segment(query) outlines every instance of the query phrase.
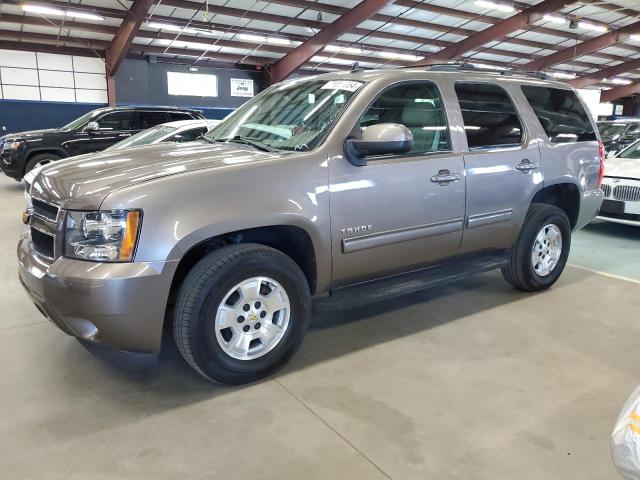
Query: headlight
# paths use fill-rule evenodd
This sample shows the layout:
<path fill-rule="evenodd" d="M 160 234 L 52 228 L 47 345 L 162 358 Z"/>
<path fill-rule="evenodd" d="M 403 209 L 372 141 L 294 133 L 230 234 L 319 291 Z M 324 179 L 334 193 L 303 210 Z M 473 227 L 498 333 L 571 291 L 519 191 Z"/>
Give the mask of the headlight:
<path fill-rule="evenodd" d="M 131 261 L 134 255 L 142 219 L 142 212 L 138 210 L 119 210 L 115 211 L 91 212 L 69 211 L 66 218 L 65 256 L 94 261 L 122 262 Z"/>
<path fill-rule="evenodd" d="M 26 142 L 23 140 L 8 140 L 3 143 L 2 148 L 4 150 L 17 150 L 21 148 Z"/>

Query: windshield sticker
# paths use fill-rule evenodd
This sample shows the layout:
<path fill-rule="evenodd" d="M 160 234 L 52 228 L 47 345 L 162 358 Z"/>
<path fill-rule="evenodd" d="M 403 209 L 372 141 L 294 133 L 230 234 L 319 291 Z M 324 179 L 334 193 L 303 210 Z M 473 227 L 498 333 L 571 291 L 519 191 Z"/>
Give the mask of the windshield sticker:
<path fill-rule="evenodd" d="M 335 81 L 330 81 L 320 88 L 322 89 L 343 90 L 351 92 L 355 92 L 362 84 L 361 82 L 344 80 L 333 80 Z"/>

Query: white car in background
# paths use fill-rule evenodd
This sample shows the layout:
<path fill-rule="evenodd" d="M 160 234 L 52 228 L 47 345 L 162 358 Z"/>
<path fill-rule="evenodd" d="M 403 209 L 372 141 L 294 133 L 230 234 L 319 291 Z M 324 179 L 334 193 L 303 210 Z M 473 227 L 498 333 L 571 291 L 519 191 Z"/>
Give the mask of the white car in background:
<path fill-rule="evenodd" d="M 619 152 L 616 156 L 607 159 L 602 187 L 605 197 L 597 219 L 640 227 L 640 139 Z"/>
<path fill-rule="evenodd" d="M 146 145 L 154 144 L 164 142 L 169 142 L 180 143 L 194 141 L 219 124 L 222 120 L 208 120 L 189 120 L 177 121 L 160 124 L 137 133 L 107 148 L 103 151 L 114 151 Z M 29 208 L 30 204 L 29 190 L 33 180 L 40 170 L 48 165 L 42 165 L 31 170 L 22 178 L 25 183 L 25 195 Z M 88 154 L 68 158 L 73 159 L 86 158 L 102 152 L 94 152 Z M 58 163 L 67 159 L 56 162 Z"/>

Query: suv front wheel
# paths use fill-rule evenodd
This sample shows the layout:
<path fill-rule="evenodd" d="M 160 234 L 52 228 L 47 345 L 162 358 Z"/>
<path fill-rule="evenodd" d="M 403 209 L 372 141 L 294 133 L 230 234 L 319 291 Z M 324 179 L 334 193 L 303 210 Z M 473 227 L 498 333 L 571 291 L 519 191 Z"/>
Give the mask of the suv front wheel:
<path fill-rule="evenodd" d="M 259 244 L 240 244 L 223 247 L 209 254 L 199 261 L 187 275 L 180 289 L 174 314 L 174 335 L 179 351 L 192 367 L 208 379 L 224 384 L 241 384 L 255 381 L 271 374 L 289 360 L 303 340 L 310 318 L 311 305 L 309 287 L 305 275 L 292 259 L 280 251 Z"/>
<path fill-rule="evenodd" d="M 566 264 L 569 253 L 571 240 L 571 228 L 570 223 L 564 211 L 557 207 L 550 205 L 533 203 L 529 209 L 518 240 L 511 249 L 509 263 L 502 270 L 502 274 L 507 282 L 519 289 L 532 292 L 547 289 L 555 283 L 561 274 Z"/>

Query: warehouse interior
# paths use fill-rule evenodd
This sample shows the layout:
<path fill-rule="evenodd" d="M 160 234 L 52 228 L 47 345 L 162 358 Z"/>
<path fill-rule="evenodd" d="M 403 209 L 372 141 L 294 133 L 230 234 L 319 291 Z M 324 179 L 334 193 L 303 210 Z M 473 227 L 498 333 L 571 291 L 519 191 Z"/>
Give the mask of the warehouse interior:
<path fill-rule="evenodd" d="M 621 477 L 615 435 L 624 422 L 627 442 L 640 441 L 640 428 L 620 412 L 626 400 L 637 401 L 640 273 L 640 1 L 627 0 L 0 0 L 0 246 L 3 313 L 0 325 L 0 477 L 8 479 L 330 479 L 445 479 L 640 478 L 640 470 Z M 483 196 L 471 197 L 473 172 L 494 175 L 506 162 L 471 168 L 470 129 L 459 91 L 445 83 L 493 82 L 512 98 L 522 140 L 541 160 L 514 167 L 540 187 L 558 170 L 584 194 L 568 224 L 564 272 L 548 291 L 512 288 L 497 269 L 456 270 L 426 290 L 409 286 L 401 296 L 387 283 L 382 294 L 367 293 L 357 305 L 330 303 L 344 288 L 368 284 L 369 278 L 345 275 L 343 285 L 330 280 L 358 266 L 352 258 L 364 258 L 370 271 L 415 252 L 420 229 L 444 222 L 395 229 L 417 209 L 400 201 L 424 198 L 427 211 L 437 194 L 459 192 L 467 210 L 518 190 L 512 185 L 482 187 Z M 273 247 L 301 268 L 297 283 L 309 281 L 308 332 L 279 368 L 247 382 L 223 381 L 204 372 L 171 324 L 184 301 L 174 286 L 197 270 L 199 257 L 243 242 Z M 376 161 L 348 158 L 360 137 L 346 136 L 330 151 L 331 134 L 282 154 L 275 144 L 237 136 L 238 124 L 280 91 L 317 81 L 329 83 L 304 96 L 312 106 L 304 121 L 325 105 L 324 92 L 342 92 L 326 104 L 343 109 L 328 125 L 338 131 L 354 109 L 382 105 L 361 97 L 385 81 L 384 90 L 404 81 L 413 82 L 422 75 L 441 90 L 443 124 L 393 131 L 419 140 L 420 131 L 449 131 L 449 138 L 428 137 L 437 158 L 454 153 L 464 171 L 459 177 L 443 178 L 397 178 L 375 172 Z M 521 84 L 575 92 L 593 136 L 556 144 L 524 94 L 512 95 Z M 84 234 L 110 204 L 126 240 L 134 235 L 130 255 L 98 260 L 68 256 L 69 217 L 85 214 Z M 157 335 L 162 349 L 104 348 L 101 330 L 75 312 L 102 308 L 126 322 L 151 316 L 134 295 L 165 312 Z M 59 229 L 49 255 L 24 260 L 36 227 L 39 201 L 55 208 L 50 223 Z M 176 261 L 165 295 L 157 286 L 128 292 L 125 282 L 101 283 L 143 262 L 126 277 L 144 277 Z M 186 232 L 205 211 L 225 211 L 226 235 Z M 278 237 L 303 226 L 286 220 L 307 210 L 318 235 Z M 312 165 L 323 173 L 312 180 L 300 165 L 279 165 L 297 154 L 303 159 L 322 153 Z M 99 116 L 133 111 L 129 126 L 103 127 Z M 408 233 L 398 250 L 375 250 L 381 237 Z M 461 215 L 457 248 L 474 235 L 468 211 Z M 496 215 L 518 216 L 519 209 L 499 205 L 477 217 L 481 222 Z M 240 168 L 270 156 L 275 166 L 261 173 Z M 357 203 L 369 188 L 387 181 L 369 206 Z M 277 239 L 260 234 L 279 208 Z M 154 202 L 161 213 L 144 206 L 131 218 L 131 202 Z M 244 310 L 258 322 L 265 314 L 258 302 Z M 145 258 L 174 241 L 171 257 Z M 63 279 L 72 261 L 84 269 L 75 278 Z M 347 256 L 351 234 L 365 252 Z M 269 280 L 285 292 L 290 311 L 297 312 L 292 291 Z M 416 106 L 433 106 L 428 115 L 439 108 L 437 100 L 414 99 Z M 555 166 L 545 163 L 544 144 L 551 144 Z M 494 237 L 507 236 L 506 223 L 495 223 Z M 282 145 L 294 140 L 300 129 L 290 128 Z M 280 126 L 264 126 L 263 133 L 282 135 Z M 553 205 L 564 209 L 570 195 L 559 196 Z M 165 125 L 173 125 L 164 137 L 150 138 Z M 196 247 L 188 250 L 181 241 L 193 236 Z M 176 186 L 179 176 L 192 179 L 190 186 Z M 49 137 L 74 130 L 72 140 Z M 68 303 L 49 308 L 49 296 Z M 333 177 L 331 162 L 346 165 Z M 410 268 L 385 271 L 391 279 Z M 147 136 L 143 144 L 118 144 Z M 146 323 L 130 336 L 145 335 Z M 442 166 L 437 175 L 457 174 Z M 59 141 L 54 150 L 37 146 Z M 83 287 L 88 297 L 71 297 Z M 246 229 L 240 215 L 255 222 Z M 287 110 L 285 101 L 270 108 Z"/>

